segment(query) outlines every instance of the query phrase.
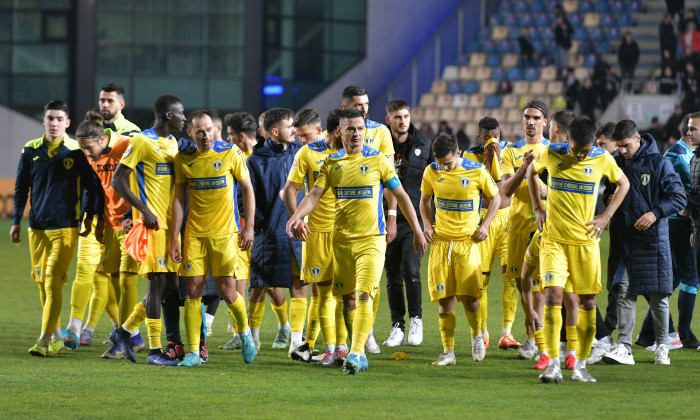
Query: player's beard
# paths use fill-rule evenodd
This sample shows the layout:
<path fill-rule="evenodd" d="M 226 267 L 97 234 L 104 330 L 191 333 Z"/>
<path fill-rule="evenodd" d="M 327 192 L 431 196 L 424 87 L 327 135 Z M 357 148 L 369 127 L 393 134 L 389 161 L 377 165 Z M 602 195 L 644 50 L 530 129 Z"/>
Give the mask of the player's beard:
<path fill-rule="evenodd" d="M 111 113 L 108 111 L 105 113 L 101 111 L 101 113 L 105 121 L 109 121 L 113 120 L 116 114 L 117 113 Z"/>

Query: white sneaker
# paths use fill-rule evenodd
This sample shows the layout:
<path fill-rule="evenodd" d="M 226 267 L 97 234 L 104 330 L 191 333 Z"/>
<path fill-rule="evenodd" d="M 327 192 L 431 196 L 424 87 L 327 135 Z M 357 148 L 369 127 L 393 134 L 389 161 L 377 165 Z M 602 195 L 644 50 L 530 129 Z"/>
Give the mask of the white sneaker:
<path fill-rule="evenodd" d="M 584 382 L 588 382 L 593 383 L 597 382 L 595 378 L 591 375 L 585 367 L 584 368 L 576 369 L 573 370 L 571 380 L 572 378 L 572 381 Z"/>
<path fill-rule="evenodd" d="M 478 362 L 483 361 L 485 354 L 485 348 L 482 334 L 476 337 L 472 337 L 472 356 L 474 360 Z"/>
<path fill-rule="evenodd" d="M 678 333 L 674 331 L 668 335 L 668 342 L 667 346 L 668 350 L 674 350 L 679 349 L 683 347 L 682 341 L 681 341 Z M 657 346 L 655 341 L 654 343 L 646 348 L 647 351 L 657 351 Z"/>
<path fill-rule="evenodd" d="M 543 373 L 539 375 L 539 379 L 540 379 L 542 383 L 561 383 L 563 378 L 560 366 L 555 364 L 553 365 L 549 365 Z"/>
<path fill-rule="evenodd" d="M 290 343 L 288 351 L 288 357 L 292 357 L 292 353 L 300 347 L 303 343 L 303 341 L 290 340 Z"/>
<path fill-rule="evenodd" d="M 655 352 L 655 364 L 668 365 L 670 365 L 669 350 L 669 349 L 666 345 L 662 344 L 657 347 L 657 348 Z"/>
<path fill-rule="evenodd" d="M 635 364 L 633 356 L 631 351 L 627 350 L 626 346 L 622 343 L 618 343 L 608 352 L 603 355 L 602 358 L 603 361 L 609 364 L 618 364 L 633 365 Z"/>
<path fill-rule="evenodd" d="M 381 350 L 377 343 L 373 333 L 370 333 L 367 340 L 365 345 L 365 349 L 366 353 L 370 353 L 375 354 L 381 353 Z"/>
<path fill-rule="evenodd" d="M 604 354 L 608 353 L 611 349 L 612 345 L 608 342 L 596 341 L 593 345 L 592 350 L 588 359 L 587 360 L 587 364 L 594 364 L 600 362 L 602 359 Z"/>
<path fill-rule="evenodd" d="M 423 340 L 423 326 L 422 319 L 418 317 L 413 317 L 409 319 L 409 325 L 408 344 L 412 346 L 417 346 L 421 344 Z"/>
<path fill-rule="evenodd" d="M 518 350 L 516 357 L 517 359 L 528 360 L 533 359 L 538 353 L 536 345 L 534 341 L 530 339 L 526 339 Z"/>
<path fill-rule="evenodd" d="M 393 327 L 390 334 L 389 338 L 383 342 L 383 345 L 389 347 L 394 347 L 405 344 L 405 333 L 400 328 L 397 322 Z"/>
<path fill-rule="evenodd" d="M 451 365 L 455 365 L 456 364 L 456 360 L 455 356 L 453 352 L 445 352 L 440 355 L 440 356 L 436 361 L 432 363 L 432 365 L 441 366 Z"/>

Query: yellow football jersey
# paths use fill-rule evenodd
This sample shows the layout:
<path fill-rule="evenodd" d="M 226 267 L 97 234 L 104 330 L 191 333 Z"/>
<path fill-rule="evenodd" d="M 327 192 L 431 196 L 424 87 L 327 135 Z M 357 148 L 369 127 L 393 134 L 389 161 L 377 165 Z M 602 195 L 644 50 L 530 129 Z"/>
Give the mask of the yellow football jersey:
<path fill-rule="evenodd" d="M 175 184 L 186 183 L 189 191 L 189 208 L 186 231 L 188 235 L 197 236 L 207 236 L 229 234 L 240 231 L 237 197 L 238 182 L 249 177 L 249 173 L 244 160 L 244 155 L 238 147 L 232 144 L 216 140 L 212 149 L 205 152 L 196 151 L 192 154 L 179 153 L 175 160 Z"/>
<path fill-rule="evenodd" d="M 363 140 L 364 144 L 378 150 L 388 156 L 393 156 L 395 152 L 392 139 L 391 134 L 387 126 L 369 119 L 365 119 L 365 131 Z M 324 130 L 323 134 L 324 138 L 328 136 L 327 130 Z"/>
<path fill-rule="evenodd" d="M 448 240 L 464 240 L 473 234 L 480 224 L 481 196 L 482 192 L 489 198 L 494 197 L 499 191 L 495 183 L 482 164 L 468 159 L 463 159 L 461 165 L 450 171 L 444 171 L 435 161 L 425 169 L 420 192 L 428 196 L 433 196 L 436 210 L 435 217 L 435 239 Z"/>
<path fill-rule="evenodd" d="M 132 191 L 160 220 L 160 228 L 167 228 L 170 224 L 171 210 L 174 194 L 174 176 L 173 163 L 178 151 L 178 142 L 172 135 L 166 138 L 158 137 L 154 130 L 148 130 L 134 136 L 123 155 L 120 163 L 134 170 L 130 180 L 130 187 Z M 140 212 L 134 207 L 133 212 L 134 219 L 141 217 Z"/>
<path fill-rule="evenodd" d="M 485 163 L 484 145 L 478 145 L 471 148 L 464 152 L 462 157 L 483 164 Z M 496 183 L 501 180 L 502 168 L 503 164 L 499 162 L 499 164 L 492 164 L 491 167 L 490 174 Z M 502 140 L 499 143 L 501 152 L 501 156 L 503 156 L 505 148 L 510 144 L 508 141 Z M 494 161 L 496 161 L 498 157 L 494 156 Z"/>
<path fill-rule="evenodd" d="M 383 188 L 387 186 L 391 191 L 401 185 L 392 166 L 383 154 L 376 150 L 365 145 L 360 153 L 347 154 L 342 150 L 328 156 L 322 165 L 319 176 L 316 181 L 316 185 L 324 189 L 331 188 L 335 196 L 334 240 L 359 240 L 367 237 L 386 234 L 385 216 L 382 204 Z"/>
<path fill-rule="evenodd" d="M 584 225 L 593 219 L 598 196 L 598 191 L 601 179 L 606 176 L 609 181 L 615 183 L 622 177 L 622 171 L 617 165 L 613 157 L 602 148 L 594 147 L 585 159 L 580 162 L 569 154 L 569 144 L 564 143 L 550 145 L 541 155 L 538 161 L 533 162 L 535 171 L 540 173 L 547 169 L 549 175 L 548 184 L 547 216 L 544 226 L 544 233 L 547 238 L 562 243 L 583 245 L 598 242 L 586 234 L 589 229 Z"/>
<path fill-rule="evenodd" d="M 508 230 L 514 232 L 533 232 L 536 228 L 533 209 L 527 185 L 527 179 L 524 179 L 512 197 L 510 218 L 509 219 Z M 508 145 L 504 151 L 502 156 L 503 162 L 503 175 L 510 174 L 514 174 L 522 165 L 524 153 L 530 150 L 534 151 L 536 157 L 544 152 L 550 143 L 549 139 L 544 139 L 542 143 L 532 144 L 527 144 L 523 138 L 519 141 Z"/>
<path fill-rule="evenodd" d="M 305 185 L 305 190 L 307 194 L 314 186 L 319 175 L 321 166 L 327 156 L 328 156 L 338 151 L 328 147 L 326 141 L 322 139 L 310 143 L 301 148 L 297 153 L 291 170 L 288 176 L 289 181 Z M 335 213 L 335 196 L 330 188 L 324 194 L 315 208 L 308 217 L 308 223 L 312 232 L 329 232 L 333 230 Z"/>
<path fill-rule="evenodd" d="M 252 157 L 253 150 L 248 150 L 250 151 L 241 151 L 244 157 L 244 160 L 248 161 L 247 160 L 251 155 Z"/>

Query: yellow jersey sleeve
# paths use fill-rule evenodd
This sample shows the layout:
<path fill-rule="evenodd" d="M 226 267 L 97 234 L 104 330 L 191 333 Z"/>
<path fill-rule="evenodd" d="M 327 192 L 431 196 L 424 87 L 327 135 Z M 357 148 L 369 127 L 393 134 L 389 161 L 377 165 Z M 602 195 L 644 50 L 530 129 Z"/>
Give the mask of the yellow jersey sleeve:
<path fill-rule="evenodd" d="M 623 171 L 617 164 L 614 159 L 609 153 L 605 153 L 603 171 L 603 176 L 608 178 L 609 181 L 613 183 L 617 183 L 623 175 Z"/>
<path fill-rule="evenodd" d="M 236 180 L 241 181 L 249 177 L 249 171 L 247 167 L 246 162 L 247 158 L 243 153 L 236 145 L 232 145 L 232 152 L 228 154 L 230 163 L 231 171 L 232 175 Z"/>
<path fill-rule="evenodd" d="M 175 179 L 175 183 L 178 184 L 182 184 L 187 182 L 187 180 L 186 175 L 185 175 L 183 166 L 184 164 L 181 158 L 182 155 L 178 154 L 176 157 L 174 164 Z"/>
<path fill-rule="evenodd" d="M 515 163 L 514 159 L 515 155 L 515 149 L 511 147 L 507 147 L 504 151 L 502 158 L 503 160 L 502 175 L 511 175 L 515 173 Z"/>
<path fill-rule="evenodd" d="M 139 163 L 144 159 L 144 155 L 147 151 L 145 146 L 147 141 L 143 135 L 138 134 L 132 138 L 127 148 L 122 156 L 120 163 L 134 170 Z"/>
<path fill-rule="evenodd" d="M 293 182 L 299 184 L 298 189 L 302 189 L 305 181 L 306 174 L 308 173 L 308 169 L 305 158 L 308 149 L 305 145 L 296 153 L 293 164 L 292 163 L 292 168 L 287 178 L 289 182 Z"/>
<path fill-rule="evenodd" d="M 365 131 L 364 142 L 366 145 L 378 150 L 387 156 L 393 156 L 395 153 L 391 136 L 389 129 L 384 125 L 374 121 L 367 119 L 365 125 L 366 129 Z"/>
<path fill-rule="evenodd" d="M 500 192 L 492 176 L 486 171 L 485 167 L 482 166 L 480 170 L 480 177 L 479 182 L 482 187 L 483 194 L 487 197 L 492 198 Z"/>

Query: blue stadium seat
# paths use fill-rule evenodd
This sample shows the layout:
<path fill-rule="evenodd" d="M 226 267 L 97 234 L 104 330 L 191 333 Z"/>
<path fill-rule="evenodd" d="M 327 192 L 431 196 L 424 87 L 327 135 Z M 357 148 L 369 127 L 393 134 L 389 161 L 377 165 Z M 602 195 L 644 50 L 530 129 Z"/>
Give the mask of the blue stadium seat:
<path fill-rule="evenodd" d="M 544 51 L 544 42 L 541 40 L 536 40 L 534 39 L 530 41 L 536 51 L 539 53 L 543 53 Z"/>
<path fill-rule="evenodd" d="M 606 40 L 601 40 L 600 42 L 596 43 L 595 48 L 595 52 L 601 54 L 607 54 L 611 52 L 611 48 L 609 42 Z"/>
<path fill-rule="evenodd" d="M 594 40 L 600 40 L 604 38 L 604 34 L 600 27 L 593 27 L 595 28 L 590 28 L 588 31 L 588 35 L 589 39 Z"/>
<path fill-rule="evenodd" d="M 612 11 L 612 12 L 617 13 L 626 12 L 627 10 L 625 3 L 623 0 L 614 0 L 611 7 Z"/>
<path fill-rule="evenodd" d="M 589 39 L 584 39 L 586 40 L 582 40 L 579 46 L 579 53 L 586 54 L 592 53 L 595 51 L 594 42 Z"/>
<path fill-rule="evenodd" d="M 595 66 L 596 62 L 596 58 L 595 54 L 587 54 L 585 58 L 584 65 L 585 67 L 589 67 L 590 68 Z"/>
<path fill-rule="evenodd" d="M 520 21 L 521 25 L 525 26 L 529 26 L 533 24 L 533 18 L 534 20 L 533 14 L 528 12 L 529 13 L 523 13 L 520 17 Z"/>
<path fill-rule="evenodd" d="M 598 0 L 596 3 L 595 7 L 595 11 L 597 12 L 604 13 L 609 13 L 611 10 L 610 4 L 609 4 L 608 0 Z"/>
<path fill-rule="evenodd" d="M 498 95 L 491 95 L 486 98 L 485 107 L 491 109 L 500 107 L 501 103 L 501 97 Z"/>
<path fill-rule="evenodd" d="M 490 67 L 495 67 L 499 66 L 501 62 L 501 58 L 499 54 L 489 54 L 487 57 L 486 61 L 486 65 Z"/>
<path fill-rule="evenodd" d="M 470 94 L 474 94 L 479 92 L 480 86 L 478 82 L 474 81 L 470 81 L 465 84 L 463 93 Z"/>
<path fill-rule="evenodd" d="M 459 81 L 452 81 L 448 83 L 447 92 L 447 93 L 454 94 L 461 93 L 462 91 L 462 87 Z"/>
<path fill-rule="evenodd" d="M 584 40 L 588 38 L 588 33 L 586 29 L 582 27 L 577 27 L 574 32 L 572 36 L 572 39 L 581 41 Z"/>
<path fill-rule="evenodd" d="M 611 26 L 606 28 L 606 38 L 609 40 L 617 40 L 621 38 L 621 34 L 620 30 L 618 26 Z"/>
<path fill-rule="evenodd" d="M 507 26 L 515 25 L 517 22 L 518 21 L 514 13 L 507 13 L 504 18 L 503 20 L 503 24 Z"/>
<path fill-rule="evenodd" d="M 502 67 L 499 66 L 494 68 L 491 75 L 491 79 L 494 80 L 500 81 L 506 79 L 507 74 L 506 70 Z"/>
<path fill-rule="evenodd" d="M 583 18 L 581 14 L 577 13 L 573 13 L 569 16 L 569 20 L 571 24 L 574 28 L 581 26 L 583 22 Z"/>
<path fill-rule="evenodd" d="M 542 12 L 546 11 L 544 2 L 540 0 L 532 0 L 530 4 L 530 10 L 533 12 Z"/>
<path fill-rule="evenodd" d="M 495 41 L 488 39 L 482 43 L 482 46 L 481 51 L 482 51 L 486 53 L 493 53 L 497 52 L 497 47 Z"/>
<path fill-rule="evenodd" d="M 480 52 L 481 50 L 481 43 L 477 40 L 475 39 L 470 42 L 465 51 L 465 52 L 464 56 L 460 57 L 458 64 L 463 65 L 468 63 L 470 54 L 474 52 Z"/>
<path fill-rule="evenodd" d="M 514 52 L 515 50 L 515 43 L 514 43 L 507 39 L 506 39 L 499 41 L 497 45 L 497 50 L 499 53 Z"/>
<path fill-rule="evenodd" d="M 621 14 L 618 19 L 617 24 L 618 27 L 624 27 L 631 26 L 632 20 L 631 22 L 631 18 L 629 14 Z"/>
<path fill-rule="evenodd" d="M 524 12 L 529 10 L 529 8 L 527 2 L 524 0 L 516 0 L 514 7 L 514 10 L 517 12 Z"/>
<path fill-rule="evenodd" d="M 614 26 L 616 25 L 616 21 L 615 17 L 611 14 L 603 14 L 601 18 L 601 24 L 603 27 Z"/>
<path fill-rule="evenodd" d="M 524 76 L 524 80 L 531 81 L 533 81 L 538 80 L 540 76 L 540 72 L 539 68 L 534 67 L 530 67 L 526 69 Z"/>
<path fill-rule="evenodd" d="M 523 74 L 521 68 L 517 66 L 516 67 L 512 67 L 508 72 L 507 77 L 507 79 L 512 81 L 517 80 L 519 80 L 523 78 Z"/>
<path fill-rule="evenodd" d="M 545 12 L 540 12 L 542 13 L 537 14 L 536 19 L 537 25 L 540 26 L 553 26 L 553 21 L 549 14 Z"/>
<path fill-rule="evenodd" d="M 522 28 L 516 25 L 512 25 L 514 26 L 509 27 L 509 31 L 508 38 L 514 41 L 515 42 L 520 35 L 522 31 Z"/>
<path fill-rule="evenodd" d="M 479 33 L 478 37 L 482 40 L 486 40 L 490 38 L 491 36 L 491 27 L 489 26 L 484 26 L 479 29 Z"/>
<path fill-rule="evenodd" d="M 491 15 L 489 18 L 489 25 L 492 26 L 497 25 L 501 25 L 502 23 L 502 19 L 500 15 L 501 14 L 495 14 Z"/>
<path fill-rule="evenodd" d="M 555 36 L 553 30 L 551 26 L 547 25 L 548 26 L 541 26 L 540 29 L 540 38 L 544 40 L 553 40 Z"/>
<path fill-rule="evenodd" d="M 594 6 L 590 0 L 582 0 L 579 5 L 579 12 L 590 12 L 594 10 Z"/>
<path fill-rule="evenodd" d="M 637 0 L 631 0 L 628 5 L 628 10 L 632 12 L 641 12 L 642 10 L 642 6 L 641 1 Z"/>

